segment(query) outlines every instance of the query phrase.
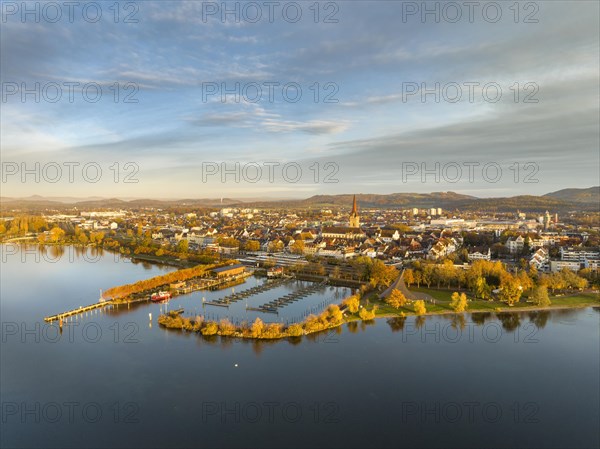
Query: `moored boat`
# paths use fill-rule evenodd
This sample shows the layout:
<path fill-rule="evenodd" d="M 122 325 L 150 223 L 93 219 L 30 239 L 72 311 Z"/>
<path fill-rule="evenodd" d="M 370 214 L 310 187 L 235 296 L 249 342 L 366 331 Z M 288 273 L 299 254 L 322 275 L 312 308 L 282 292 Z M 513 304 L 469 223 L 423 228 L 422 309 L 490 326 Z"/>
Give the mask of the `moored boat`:
<path fill-rule="evenodd" d="M 151 300 L 156 302 L 159 301 L 167 300 L 171 298 L 171 294 L 168 292 L 164 291 L 160 291 L 152 294 L 150 298 Z"/>

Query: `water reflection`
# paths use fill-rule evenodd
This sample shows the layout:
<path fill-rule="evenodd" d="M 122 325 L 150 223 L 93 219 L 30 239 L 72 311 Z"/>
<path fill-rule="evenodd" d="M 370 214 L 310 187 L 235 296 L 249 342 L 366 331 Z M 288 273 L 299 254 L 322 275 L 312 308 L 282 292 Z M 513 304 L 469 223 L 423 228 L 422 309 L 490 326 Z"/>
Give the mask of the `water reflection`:
<path fill-rule="evenodd" d="M 529 318 L 531 323 L 533 323 L 537 328 L 542 329 L 546 326 L 551 314 L 550 311 L 545 311 L 539 310 L 541 311 L 532 311 L 528 313 Z"/>
<path fill-rule="evenodd" d="M 358 322 L 356 321 L 350 321 L 352 322 L 348 322 L 346 325 L 347 330 L 351 333 L 354 334 L 358 332 Z"/>
<path fill-rule="evenodd" d="M 483 325 L 488 320 L 493 317 L 491 312 L 474 312 L 472 313 L 471 314 L 471 320 L 474 324 L 479 325 Z"/>
<path fill-rule="evenodd" d="M 520 313 L 506 312 L 499 312 L 495 315 L 502 324 L 502 328 L 508 332 L 512 332 L 520 326 Z"/>
<path fill-rule="evenodd" d="M 407 317 L 398 317 L 394 318 L 391 318 L 386 321 L 393 333 L 394 332 L 398 332 L 403 330 L 405 326 L 406 318 Z"/>

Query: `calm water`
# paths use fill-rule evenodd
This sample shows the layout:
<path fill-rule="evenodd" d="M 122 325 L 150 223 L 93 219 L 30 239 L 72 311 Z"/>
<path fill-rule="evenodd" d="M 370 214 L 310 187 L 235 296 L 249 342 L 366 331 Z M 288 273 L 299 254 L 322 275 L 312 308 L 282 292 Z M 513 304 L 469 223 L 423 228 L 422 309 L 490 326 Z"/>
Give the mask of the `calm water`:
<path fill-rule="evenodd" d="M 14 247 L 2 247 L 0 306 L 2 325 L 0 380 L 2 408 L 1 447 L 296 447 L 300 446 L 397 447 L 595 447 L 599 446 L 600 316 L 597 309 L 532 314 L 468 315 L 461 319 L 446 317 L 353 323 L 337 330 L 297 341 L 259 342 L 203 338 L 198 335 L 166 331 L 155 324 L 161 305 L 152 304 L 92 314 L 66 325 L 62 333 L 42 321 L 43 316 L 96 301 L 99 290 L 166 272 L 173 269 L 117 260 L 113 254 L 94 255 L 90 250 L 50 249 L 44 256 L 32 247 L 13 254 Z M 302 315 L 306 309 L 343 292 L 326 289 L 288 312 L 287 317 Z M 188 310 L 201 309 L 201 298 L 214 292 L 200 292 L 174 300 Z M 247 285 L 235 287 L 237 292 L 258 282 L 251 278 Z"/>

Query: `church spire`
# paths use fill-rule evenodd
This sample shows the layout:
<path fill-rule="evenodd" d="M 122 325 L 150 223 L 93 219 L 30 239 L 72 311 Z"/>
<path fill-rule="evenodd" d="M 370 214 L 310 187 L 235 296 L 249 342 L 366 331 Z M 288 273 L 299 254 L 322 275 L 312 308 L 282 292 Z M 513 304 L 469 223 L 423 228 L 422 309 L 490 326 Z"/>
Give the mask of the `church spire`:
<path fill-rule="evenodd" d="M 353 200 L 353 205 L 352 210 L 350 214 L 349 221 L 349 226 L 357 228 L 360 227 L 360 220 L 358 212 L 356 197 L 356 195 L 354 195 Z"/>

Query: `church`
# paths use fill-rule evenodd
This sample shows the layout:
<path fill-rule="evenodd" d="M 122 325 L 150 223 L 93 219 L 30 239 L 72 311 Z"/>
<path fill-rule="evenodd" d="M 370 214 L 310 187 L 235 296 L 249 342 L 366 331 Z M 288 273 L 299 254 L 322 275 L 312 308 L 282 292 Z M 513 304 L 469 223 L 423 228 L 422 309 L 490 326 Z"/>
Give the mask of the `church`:
<path fill-rule="evenodd" d="M 357 205 L 356 195 L 354 195 L 353 202 L 353 206 L 349 218 L 349 222 L 348 226 L 340 226 L 326 227 L 322 228 L 321 234 L 323 238 L 329 238 L 349 240 L 363 240 L 367 237 L 363 230 L 360 227 L 360 218 Z"/>

